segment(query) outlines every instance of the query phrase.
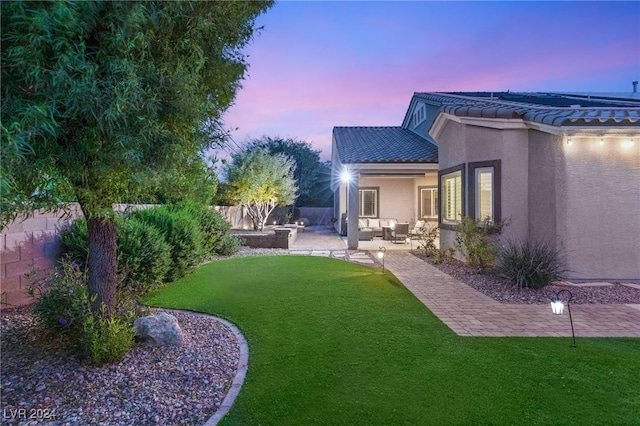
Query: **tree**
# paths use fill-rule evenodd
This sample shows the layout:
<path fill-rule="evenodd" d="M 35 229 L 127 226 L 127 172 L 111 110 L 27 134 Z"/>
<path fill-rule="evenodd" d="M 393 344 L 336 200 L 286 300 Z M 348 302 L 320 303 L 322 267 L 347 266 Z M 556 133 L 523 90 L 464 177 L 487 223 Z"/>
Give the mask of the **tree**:
<path fill-rule="evenodd" d="M 60 199 L 77 199 L 87 220 L 89 241 L 88 284 L 90 294 L 96 298 L 92 308 L 97 311 L 104 305 L 109 315 L 115 307 L 116 269 L 116 234 L 112 203 L 153 191 L 163 175 L 178 176 L 206 150 L 216 145 L 221 136 L 218 131 L 221 114 L 231 105 L 247 67 L 242 48 L 253 38 L 255 18 L 270 7 L 272 2 L 25 2 L 1 2 L 2 82 L 2 198 L 2 216 L 5 220 L 38 207 L 56 208 Z"/>
<path fill-rule="evenodd" d="M 247 150 L 260 149 L 265 149 L 271 154 L 281 154 L 292 159 L 295 166 L 294 178 L 298 189 L 298 197 L 294 203 L 293 207 L 295 210 L 295 204 L 302 205 L 308 205 L 309 201 L 314 198 L 315 194 L 313 192 L 324 170 L 324 165 L 320 160 L 320 151 L 312 149 L 311 144 L 307 142 L 289 138 L 285 139 L 278 137 L 263 136 L 262 138 L 251 140 L 247 146 Z"/>
<path fill-rule="evenodd" d="M 295 166 L 292 160 L 282 155 L 271 155 L 264 149 L 252 149 L 235 155 L 227 170 L 228 180 L 226 186 L 226 198 L 245 207 L 253 222 L 254 230 L 263 230 L 266 220 L 275 207 L 279 205 L 290 205 L 295 199 L 297 190 L 293 176 Z"/>

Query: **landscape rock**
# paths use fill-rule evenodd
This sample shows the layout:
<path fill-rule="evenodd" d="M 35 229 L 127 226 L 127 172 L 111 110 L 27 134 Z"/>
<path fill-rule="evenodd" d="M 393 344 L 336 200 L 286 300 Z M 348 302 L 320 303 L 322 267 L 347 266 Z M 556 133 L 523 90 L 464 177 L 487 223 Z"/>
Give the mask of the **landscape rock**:
<path fill-rule="evenodd" d="M 134 321 L 136 332 L 135 336 L 137 341 L 152 346 L 181 346 L 183 342 L 183 334 L 181 329 L 175 316 L 162 312 L 157 314 L 139 318 Z"/>

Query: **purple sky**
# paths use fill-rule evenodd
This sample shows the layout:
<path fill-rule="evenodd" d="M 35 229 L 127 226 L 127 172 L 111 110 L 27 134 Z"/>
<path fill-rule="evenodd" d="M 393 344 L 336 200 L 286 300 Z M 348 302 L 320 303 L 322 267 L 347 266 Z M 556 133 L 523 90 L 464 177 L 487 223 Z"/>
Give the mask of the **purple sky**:
<path fill-rule="evenodd" d="M 247 138 L 258 138 L 264 135 L 290 137 L 310 142 L 325 161 L 330 157 L 332 127 L 337 126 L 401 125 L 413 92 L 436 91 L 569 91 L 631 92 L 631 81 L 640 80 L 640 2 L 298 2 L 278 2 L 256 23 L 264 28 L 246 51 L 250 69 L 236 100 L 225 116 L 226 128 L 233 128 L 233 139 L 241 146 Z"/>

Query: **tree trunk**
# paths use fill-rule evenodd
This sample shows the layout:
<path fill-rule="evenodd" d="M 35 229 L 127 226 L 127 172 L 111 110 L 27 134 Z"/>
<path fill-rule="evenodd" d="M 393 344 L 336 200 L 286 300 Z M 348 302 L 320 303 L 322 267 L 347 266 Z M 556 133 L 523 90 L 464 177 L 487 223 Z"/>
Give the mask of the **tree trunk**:
<path fill-rule="evenodd" d="M 114 217 L 110 216 L 108 217 L 95 217 L 87 219 L 89 257 L 88 258 L 88 284 L 89 294 L 91 297 L 95 296 L 92 306 L 94 313 L 99 313 L 104 303 L 105 314 L 109 316 L 114 312 L 116 305 L 116 296 L 117 246 L 116 222 Z"/>

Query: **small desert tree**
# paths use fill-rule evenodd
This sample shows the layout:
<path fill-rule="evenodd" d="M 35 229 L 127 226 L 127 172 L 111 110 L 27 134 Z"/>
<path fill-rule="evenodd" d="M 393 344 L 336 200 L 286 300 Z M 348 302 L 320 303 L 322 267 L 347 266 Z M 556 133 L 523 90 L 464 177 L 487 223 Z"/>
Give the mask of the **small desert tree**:
<path fill-rule="evenodd" d="M 269 215 L 277 205 L 288 205 L 294 202 L 297 190 L 294 177 L 294 165 L 292 160 L 282 155 L 270 155 L 265 149 L 252 149 L 235 155 L 227 170 L 228 180 L 226 187 L 228 199 L 246 208 L 253 222 L 254 230 L 262 230 Z"/>

